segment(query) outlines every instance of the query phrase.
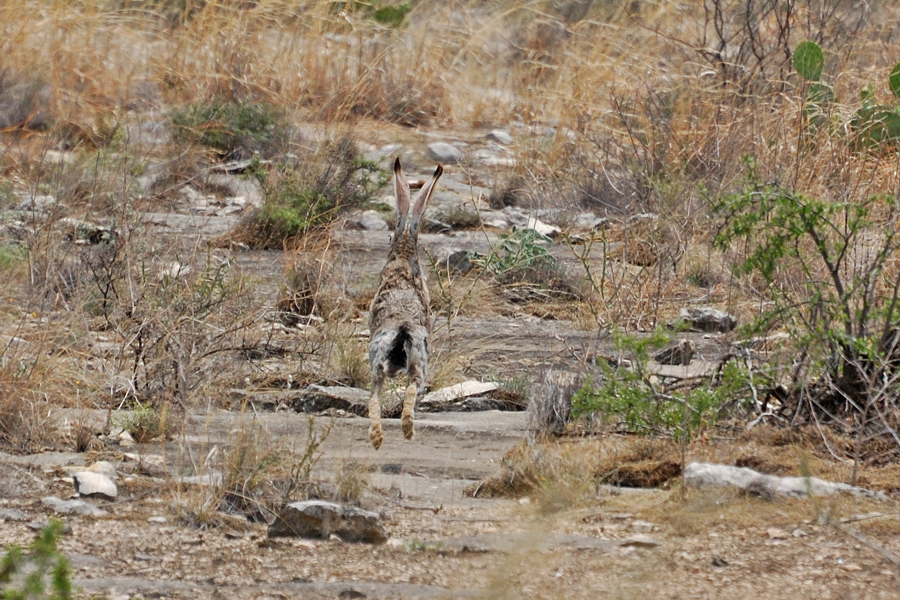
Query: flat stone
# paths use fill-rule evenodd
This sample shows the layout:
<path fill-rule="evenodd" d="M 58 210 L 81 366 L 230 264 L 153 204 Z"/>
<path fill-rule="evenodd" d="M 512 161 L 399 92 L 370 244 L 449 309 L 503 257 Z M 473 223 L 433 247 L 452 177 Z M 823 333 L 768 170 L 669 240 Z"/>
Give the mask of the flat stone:
<path fill-rule="evenodd" d="M 369 231 L 382 231 L 390 228 L 380 213 L 375 210 L 366 210 L 360 214 L 357 218 L 347 221 L 346 227 L 350 229 L 355 229 Z"/>
<path fill-rule="evenodd" d="M 509 145 L 513 143 L 513 139 L 511 135 L 508 131 L 500 129 L 496 129 L 489 132 L 486 136 L 487 139 L 497 142 L 504 145 Z"/>
<path fill-rule="evenodd" d="M 22 522 L 27 521 L 27 515 L 23 511 L 16 509 L 0 508 L 0 521 L 15 521 Z"/>
<path fill-rule="evenodd" d="M 847 484 L 830 482 L 813 477 L 780 477 L 763 474 L 748 468 L 708 463 L 690 463 L 684 469 L 684 479 L 686 485 L 697 487 L 712 487 L 733 486 L 763 497 L 772 498 L 778 495 L 793 497 L 806 497 L 811 493 L 815 495 L 829 495 L 840 492 L 848 492 L 858 496 L 888 499 L 883 493 L 852 486 Z"/>
<path fill-rule="evenodd" d="M 276 518 L 268 531 L 269 537 L 301 537 L 321 539 L 328 539 L 333 535 L 346 542 L 359 542 L 381 544 L 389 538 L 381 523 L 380 514 L 321 500 L 312 500 L 288 504 Z"/>
<path fill-rule="evenodd" d="M 643 533 L 648 533 L 652 532 L 655 527 L 653 523 L 641 520 L 636 520 L 631 524 L 631 528 L 635 531 Z"/>
<path fill-rule="evenodd" d="M 420 404 L 439 404 L 452 402 L 459 399 L 486 393 L 497 389 L 498 384 L 491 382 L 481 382 L 473 380 L 462 382 L 427 394 L 420 400 Z"/>
<path fill-rule="evenodd" d="M 105 516 L 107 512 L 91 504 L 79 499 L 64 500 L 54 497 L 46 497 L 42 499 L 42 504 L 50 508 L 60 514 L 76 514 L 86 516 Z"/>
<path fill-rule="evenodd" d="M 652 548 L 661 545 L 661 542 L 649 536 L 641 534 L 637 534 L 624 539 L 620 543 L 621 546 L 626 547 L 631 547 Z"/>
<path fill-rule="evenodd" d="M 167 471 L 163 457 L 158 455 L 148 454 L 124 453 L 126 459 L 137 463 L 137 471 L 145 475 L 153 477 L 158 477 L 166 475 Z"/>
<path fill-rule="evenodd" d="M 432 142 L 427 147 L 427 152 L 429 157 L 441 163 L 456 164 L 462 159 L 462 151 L 454 145 L 444 142 Z"/>
<path fill-rule="evenodd" d="M 328 410 L 342 410 L 360 416 L 368 416 L 368 401 L 371 393 L 362 389 L 339 386 L 330 386 L 310 385 L 300 391 L 298 396 L 290 402 L 295 411 L 307 413 L 318 413 Z"/>
<path fill-rule="evenodd" d="M 771 527 L 766 530 L 767 535 L 770 539 L 777 540 L 781 540 L 786 539 L 791 536 L 785 531 L 775 527 Z"/>
<path fill-rule="evenodd" d="M 118 477 L 116 467 L 111 463 L 107 461 L 98 461 L 93 463 L 88 467 L 88 471 L 101 474 L 114 481 Z"/>
<path fill-rule="evenodd" d="M 689 326 L 691 330 L 696 331 L 712 333 L 726 333 L 731 331 L 737 326 L 737 319 L 731 315 L 723 311 L 709 307 L 700 307 L 696 308 L 682 308 L 680 312 L 680 319 L 686 322 Z"/>
<path fill-rule="evenodd" d="M 74 485 L 79 494 L 83 496 L 93 496 L 98 495 L 113 498 L 117 498 L 117 488 L 115 483 L 107 475 L 92 471 L 81 471 L 73 474 Z"/>

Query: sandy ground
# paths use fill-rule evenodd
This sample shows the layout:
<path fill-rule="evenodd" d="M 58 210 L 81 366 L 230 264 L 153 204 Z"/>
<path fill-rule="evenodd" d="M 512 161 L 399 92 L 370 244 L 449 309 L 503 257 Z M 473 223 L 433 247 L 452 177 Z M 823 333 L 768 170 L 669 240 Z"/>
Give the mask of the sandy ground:
<path fill-rule="evenodd" d="M 641 595 L 662 598 L 764 597 L 769 598 L 897 598 L 900 587 L 900 570 L 890 557 L 900 553 L 900 523 L 896 503 L 850 497 L 767 501 L 722 490 L 712 491 L 634 490 L 603 487 L 568 503 L 550 483 L 541 493 L 519 498 L 468 498 L 462 490 L 498 470 L 498 462 L 523 434 L 523 413 L 480 412 L 420 414 L 417 437 L 410 443 L 402 439 L 397 422 L 387 421 L 385 446 L 378 453 L 366 445 L 366 420 L 355 417 L 336 419 L 315 472 L 324 481 L 346 464 L 361 465 L 367 488 L 361 504 L 380 512 L 391 540 L 385 545 L 350 544 L 338 540 L 268 539 L 265 525 L 223 515 L 200 527 L 184 518 L 178 504 L 193 506 L 210 494 L 207 486 L 176 484 L 177 447 L 191 447 L 195 454 L 224 442 L 233 429 L 246 426 L 245 417 L 226 412 L 195 416 L 183 440 L 165 445 L 151 444 L 128 450 L 147 456 L 169 453 L 170 475 L 151 477 L 135 472 L 135 461 L 118 461 L 120 497 L 115 501 L 88 500 L 108 512 L 105 517 L 66 516 L 70 529 L 59 544 L 74 566 L 76 583 L 83 597 L 130 598 L 631 598 Z M 51 495 L 65 498 L 74 494 L 64 468 L 102 458 L 114 461 L 125 457 L 113 447 L 91 454 L 48 453 L 26 457 L 3 455 L 0 482 L 6 519 L 0 523 L 0 544 L 27 544 L 49 513 L 39 499 Z M 306 416 L 290 414 L 260 415 L 260 427 L 289 446 L 306 438 Z M 13 508 L 25 516 L 8 518 Z"/>

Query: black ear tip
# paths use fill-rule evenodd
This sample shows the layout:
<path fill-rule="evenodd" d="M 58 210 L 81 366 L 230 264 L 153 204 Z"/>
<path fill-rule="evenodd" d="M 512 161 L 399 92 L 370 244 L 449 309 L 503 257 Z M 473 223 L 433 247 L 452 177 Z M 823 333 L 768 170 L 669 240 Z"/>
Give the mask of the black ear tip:
<path fill-rule="evenodd" d="M 437 178 L 441 176 L 443 172 L 443 168 L 442 165 L 438 164 L 434 173 L 433 178 Z"/>
<path fill-rule="evenodd" d="M 399 156 L 395 158 L 394 167 L 394 171 L 397 172 L 401 171 L 401 165 Z"/>

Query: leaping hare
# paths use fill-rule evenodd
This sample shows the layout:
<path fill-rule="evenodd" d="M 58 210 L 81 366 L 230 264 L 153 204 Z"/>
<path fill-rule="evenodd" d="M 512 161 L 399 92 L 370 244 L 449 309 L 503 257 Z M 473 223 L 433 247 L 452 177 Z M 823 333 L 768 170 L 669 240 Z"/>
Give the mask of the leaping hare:
<path fill-rule="evenodd" d="M 401 423 L 404 436 L 410 440 L 414 434 L 414 410 L 417 394 L 424 391 L 428 358 L 427 344 L 430 330 L 429 311 L 429 297 L 419 264 L 417 238 L 422 216 L 433 193 L 435 185 L 444 170 L 438 165 L 432 179 L 419 191 L 410 215 L 410 188 L 404 174 L 398 157 L 395 161 L 393 181 L 397 200 L 397 222 L 388 259 L 381 275 L 381 284 L 371 304 L 369 326 L 371 334 L 369 357 L 372 375 L 372 387 L 368 410 L 370 420 L 369 437 L 375 449 L 379 449 L 383 440 L 381 422 L 380 395 L 385 377 L 392 378 L 404 373 L 410 377 L 403 403 Z"/>

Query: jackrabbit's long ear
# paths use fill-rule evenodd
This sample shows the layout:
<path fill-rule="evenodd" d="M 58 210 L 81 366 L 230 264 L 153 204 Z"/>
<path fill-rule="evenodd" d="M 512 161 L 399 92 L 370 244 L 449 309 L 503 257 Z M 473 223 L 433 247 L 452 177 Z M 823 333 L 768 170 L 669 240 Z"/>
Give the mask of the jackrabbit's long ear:
<path fill-rule="evenodd" d="M 434 191 L 436 183 L 443 173 L 442 165 L 438 165 L 431 180 L 422 188 L 417 196 L 415 204 L 413 208 L 409 229 L 412 234 L 416 234 L 420 223 L 421 218 Z"/>
<path fill-rule="evenodd" d="M 394 174 L 393 178 L 395 193 L 397 200 L 397 210 L 398 214 L 397 227 L 397 231 L 402 231 L 405 225 L 408 215 L 410 203 L 410 189 L 409 184 L 402 170 L 399 157 L 396 157 L 394 165 Z"/>

